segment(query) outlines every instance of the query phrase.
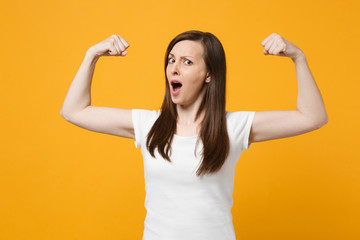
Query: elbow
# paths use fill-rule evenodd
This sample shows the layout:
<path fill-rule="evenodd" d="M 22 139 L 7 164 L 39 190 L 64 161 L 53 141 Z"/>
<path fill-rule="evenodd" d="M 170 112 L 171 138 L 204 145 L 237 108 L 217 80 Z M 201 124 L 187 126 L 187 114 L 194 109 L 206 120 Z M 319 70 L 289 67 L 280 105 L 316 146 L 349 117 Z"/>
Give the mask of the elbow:
<path fill-rule="evenodd" d="M 326 124 L 327 124 L 329 120 L 327 115 L 326 115 L 323 120 L 317 122 L 317 124 L 315 126 L 316 129 L 318 129 L 322 127 Z"/>
<path fill-rule="evenodd" d="M 70 119 L 68 114 L 64 113 L 61 109 L 60 114 L 66 121 L 70 121 L 68 120 Z"/>
<path fill-rule="evenodd" d="M 327 122 L 328 124 L 329 119 L 327 115 L 324 122 L 324 126 Z"/>
<path fill-rule="evenodd" d="M 324 118 L 323 123 L 322 121 L 322 126 L 328 123 L 329 119 L 327 114 Z"/>

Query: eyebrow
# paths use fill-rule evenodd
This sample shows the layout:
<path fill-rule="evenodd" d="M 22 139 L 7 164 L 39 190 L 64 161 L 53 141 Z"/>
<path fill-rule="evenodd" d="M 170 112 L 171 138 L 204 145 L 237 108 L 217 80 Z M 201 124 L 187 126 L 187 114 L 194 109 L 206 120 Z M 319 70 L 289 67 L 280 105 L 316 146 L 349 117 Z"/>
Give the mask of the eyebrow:
<path fill-rule="evenodd" d="M 193 58 L 195 57 L 189 56 L 181 56 L 180 58 L 182 59 L 188 57 Z M 170 53 L 168 54 L 174 56 L 176 56 L 174 54 Z"/>

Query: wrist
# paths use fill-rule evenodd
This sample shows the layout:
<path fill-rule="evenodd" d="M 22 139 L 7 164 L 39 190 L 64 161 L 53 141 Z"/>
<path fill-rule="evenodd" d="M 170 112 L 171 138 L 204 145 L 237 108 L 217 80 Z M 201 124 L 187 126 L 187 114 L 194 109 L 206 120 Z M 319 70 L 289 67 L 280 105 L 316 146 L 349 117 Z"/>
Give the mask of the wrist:
<path fill-rule="evenodd" d="M 301 50 L 299 53 L 292 58 L 291 58 L 294 63 L 297 62 L 301 61 L 306 59 L 305 55 Z"/>
<path fill-rule="evenodd" d="M 99 55 L 98 57 L 93 51 L 92 48 L 89 48 L 86 53 L 85 56 L 85 58 L 90 59 L 92 61 L 97 61 L 99 59 Z"/>

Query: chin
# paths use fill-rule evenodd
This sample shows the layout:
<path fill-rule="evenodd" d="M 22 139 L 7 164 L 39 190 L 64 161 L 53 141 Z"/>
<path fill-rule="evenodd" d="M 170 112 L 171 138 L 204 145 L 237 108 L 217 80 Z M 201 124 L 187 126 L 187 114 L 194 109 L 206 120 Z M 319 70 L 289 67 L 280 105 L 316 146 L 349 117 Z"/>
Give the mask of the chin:
<path fill-rule="evenodd" d="M 173 104 L 174 103 L 176 105 L 182 105 L 185 103 L 179 99 L 175 99 L 172 97 L 171 99 Z"/>
<path fill-rule="evenodd" d="M 172 99 L 172 102 L 175 104 L 179 104 L 179 102 L 175 100 L 174 102 L 174 99 Z"/>

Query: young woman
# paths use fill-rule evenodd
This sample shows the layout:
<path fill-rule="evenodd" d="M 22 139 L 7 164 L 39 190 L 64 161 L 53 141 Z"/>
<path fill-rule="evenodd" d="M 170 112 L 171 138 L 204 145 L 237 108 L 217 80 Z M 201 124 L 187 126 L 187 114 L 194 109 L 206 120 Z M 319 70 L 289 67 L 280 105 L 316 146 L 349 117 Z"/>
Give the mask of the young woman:
<path fill-rule="evenodd" d="M 152 111 L 143 109 L 122 109 L 91 106 L 90 88 L 96 61 L 102 56 L 126 56 L 129 45 L 120 35 L 114 35 L 90 48 L 87 52 L 84 60 L 69 89 L 60 114 L 68 121 L 80 127 L 94 131 L 134 139 L 136 147 L 141 147 L 144 161 L 146 192 L 145 206 L 147 213 L 144 225 L 143 240 L 163 239 L 170 240 L 226 240 L 235 239 L 231 213 L 235 166 L 243 150 L 247 150 L 252 143 L 294 136 L 315 130 L 327 123 L 328 119 L 320 93 L 309 69 L 304 53 L 296 46 L 275 33 L 263 40 L 264 54 L 291 58 L 295 65 L 298 85 L 297 110 L 281 111 L 245 111 L 229 112 L 225 110 L 226 63 L 224 50 L 219 40 L 212 33 L 197 31 L 188 31 L 178 35 L 170 42 L 165 55 L 165 80 L 166 84 L 165 95 L 161 109 Z"/>

